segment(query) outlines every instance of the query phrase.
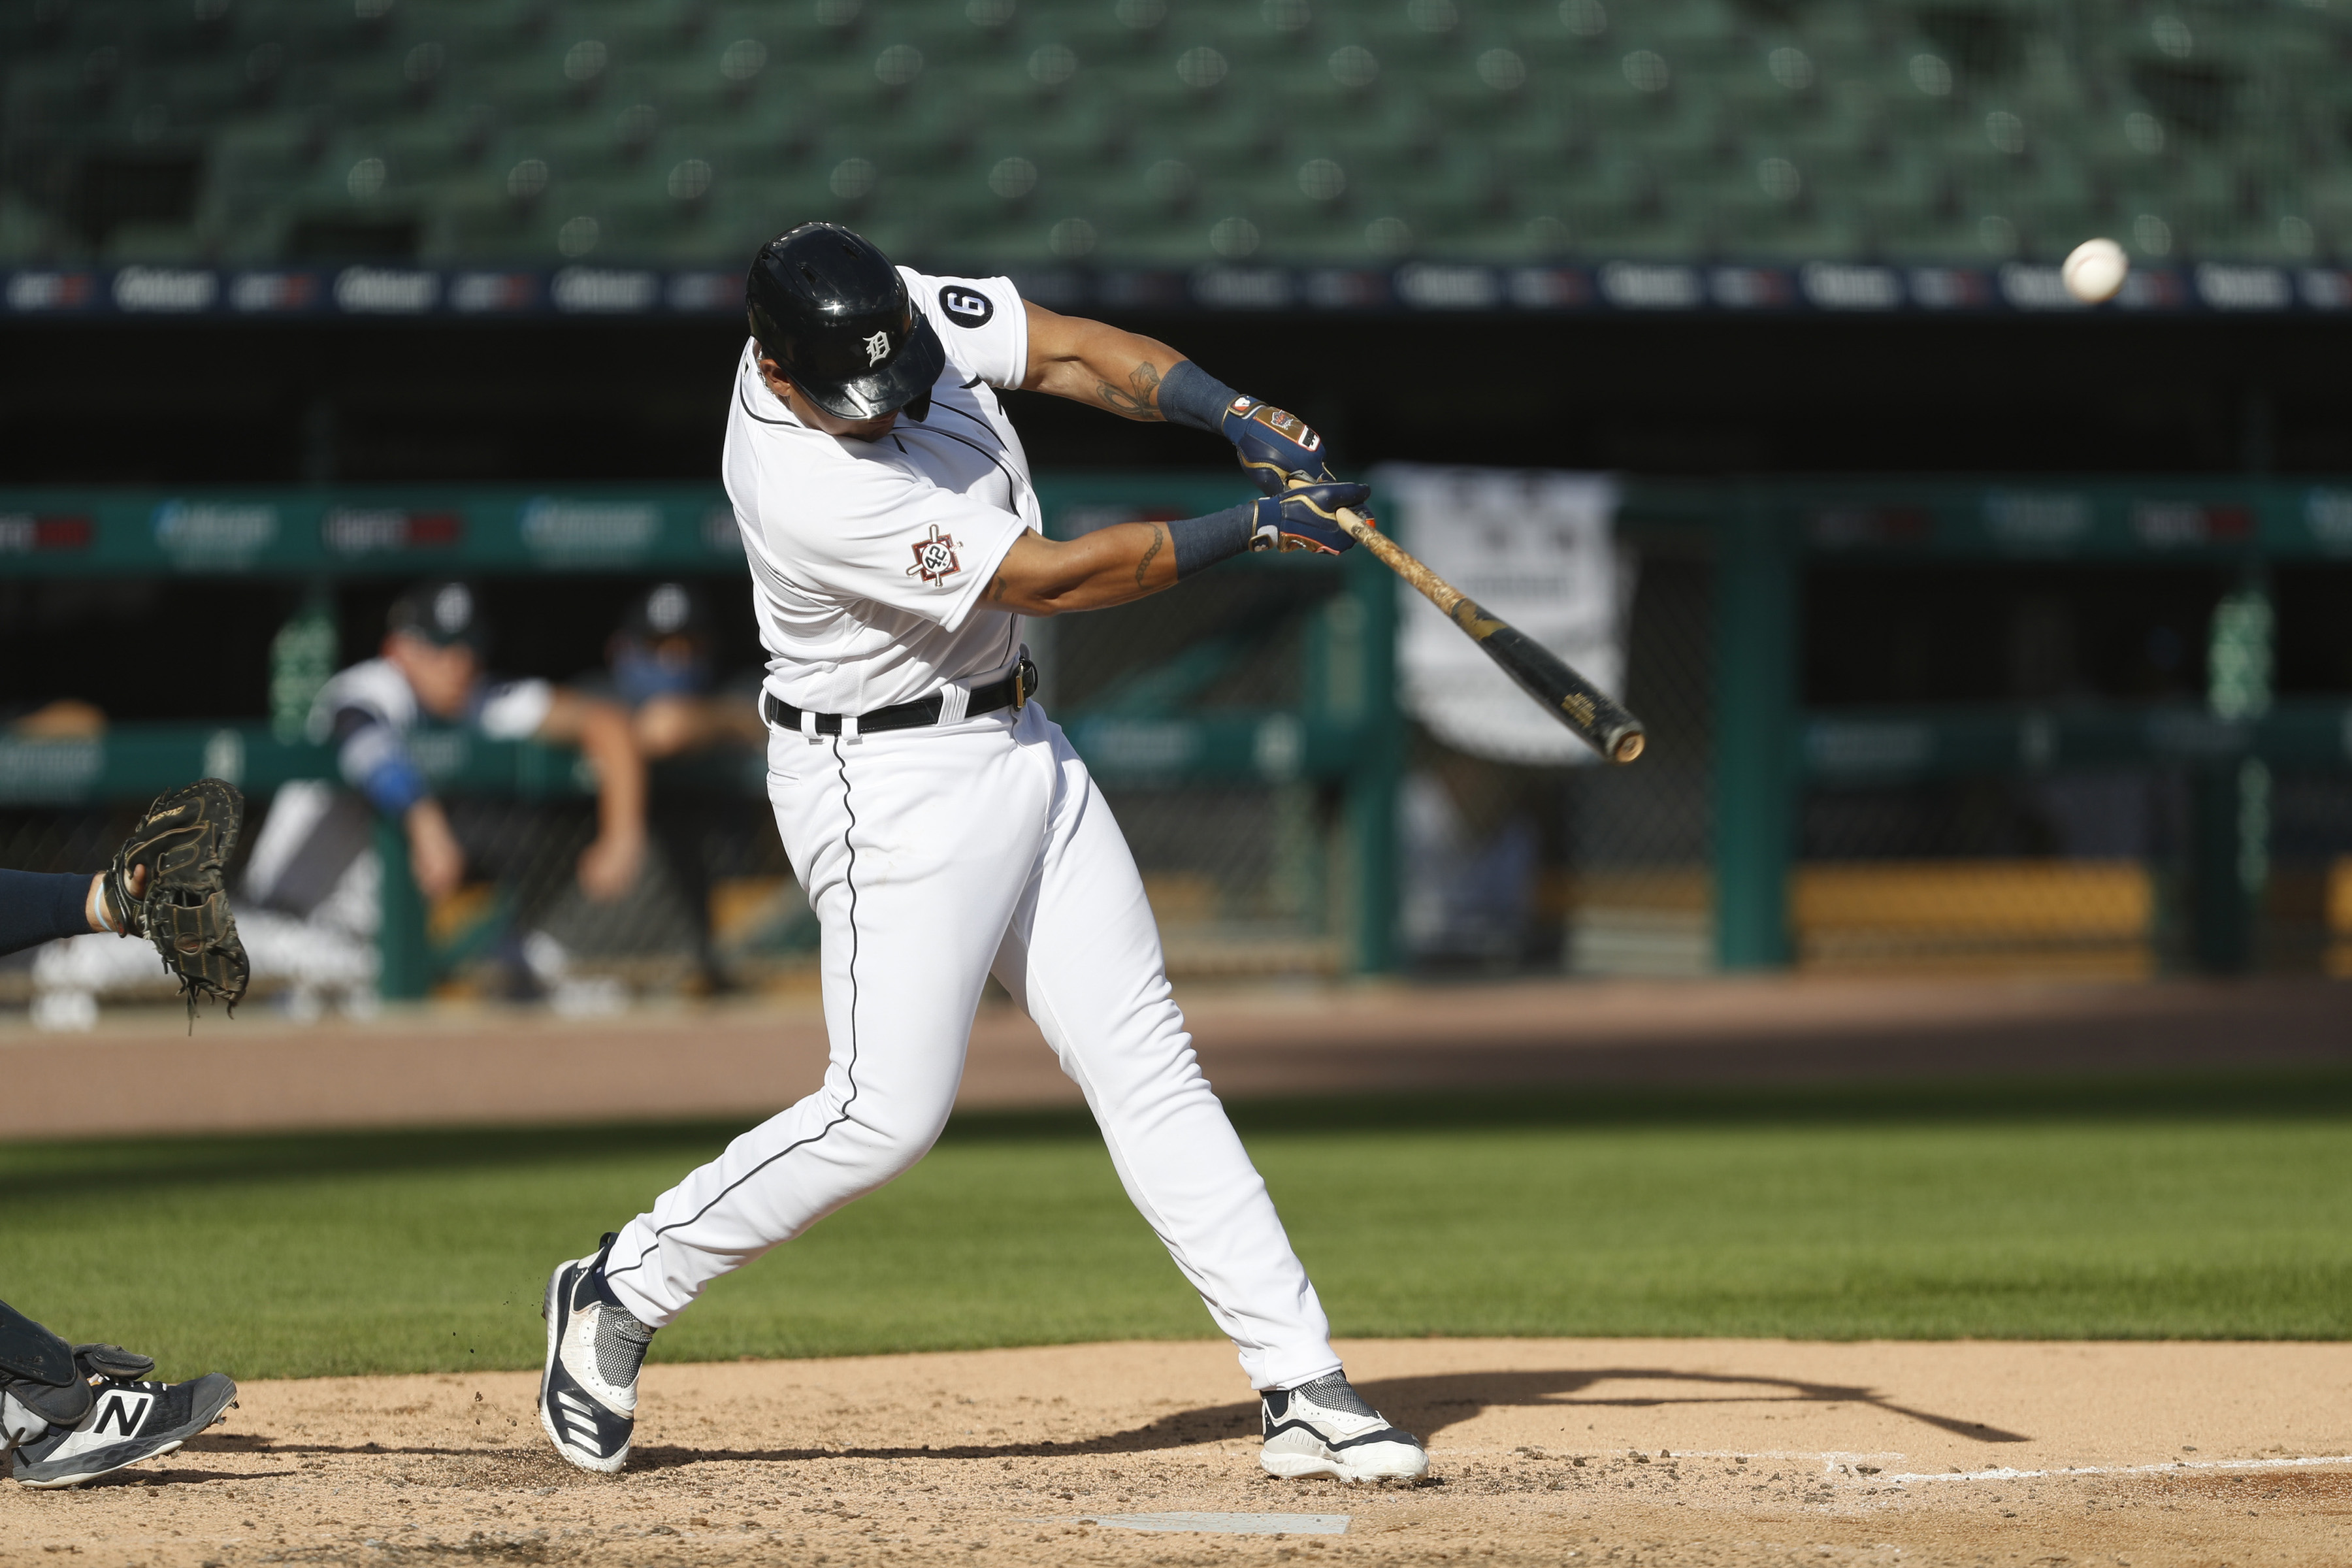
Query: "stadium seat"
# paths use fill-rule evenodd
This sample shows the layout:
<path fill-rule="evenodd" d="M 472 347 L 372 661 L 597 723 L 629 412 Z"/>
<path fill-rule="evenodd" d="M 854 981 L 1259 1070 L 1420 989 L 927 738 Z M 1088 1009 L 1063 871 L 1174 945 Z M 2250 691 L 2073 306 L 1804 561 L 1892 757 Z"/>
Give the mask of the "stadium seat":
<path fill-rule="evenodd" d="M 1101 264 L 1133 268 L 1182 269 L 1223 260 L 1211 240 L 1214 223 L 1204 216 L 1171 214 L 1146 217 L 1135 222 L 1102 228 L 1095 258 Z"/>
<path fill-rule="evenodd" d="M 288 114 L 256 118 L 233 124 L 213 140 L 198 207 L 211 226 L 227 231 L 272 205 L 310 175 L 323 153 L 323 142 L 308 116 Z"/>
<path fill-rule="evenodd" d="M 442 265 L 548 265 L 554 258 L 553 235 L 546 231 L 544 194 L 528 200 L 509 195 L 503 181 L 488 177 L 446 187 L 425 225 L 420 245 L 420 259 Z"/>
<path fill-rule="evenodd" d="M 201 265 L 211 261 L 215 248 L 193 224 L 132 222 L 118 225 L 108 237 L 100 252 L 100 258 L 108 265 L 155 264 L 165 265 Z"/>
<path fill-rule="evenodd" d="M 11 195 L 0 195 L 0 265 L 21 265 L 50 258 L 63 249 L 59 231 L 49 216 L 31 203 Z"/>
<path fill-rule="evenodd" d="M 113 237 L 110 251 L 162 256 L 304 242 L 374 213 L 412 213 L 434 247 L 547 253 L 534 209 L 560 188 L 654 191 L 598 210 L 599 241 L 690 261 L 696 243 L 734 246 L 737 181 L 807 181 L 898 233 L 996 257 L 1215 258 L 1208 233 L 1226 218 L 1225 252 L 1369 264 L 1398 243 L 1423 254 L 1538 255 L 1567 232 L 1575 246 L 1832 243 L 1923 256 L 1940 244 L 1982 253 L 1981 219 L 1999 216 L 2024 255 L 2149 219 L 2169 255 L 2319 256 L 2352 226 L 2338 135 L 2352 105 L 2335 62 L 2339 23 L 2306 6 L 2082 11 L 2062 33 L 2040 9 L 2002 4 L 1972 21 L 1845 0 L 1765 7 L 1724 0 L 776 0 L 712 6 L 701 0 L 401 0 L 390 6 L 242 0 L 224 9 L 146 1 L 0 10 L 5 156 L 23 168 L 78 147 L 203 150 L 205 174 L 195 220 Z M 16 250 L 75 244 L 37 200 L 17 192 L 1 243 Z M 1010 159 L 1037 171 L 1027 196 L 972 195 Z M 1794 170 L 1796 197 L 1748 193 L 1769 160 Z M 1148 172 L 1181 164 L 1191 200 L 1146 188 Z M 536 195 L 509 194 L 504 182 L 525 162 L 541 163 Z"/>

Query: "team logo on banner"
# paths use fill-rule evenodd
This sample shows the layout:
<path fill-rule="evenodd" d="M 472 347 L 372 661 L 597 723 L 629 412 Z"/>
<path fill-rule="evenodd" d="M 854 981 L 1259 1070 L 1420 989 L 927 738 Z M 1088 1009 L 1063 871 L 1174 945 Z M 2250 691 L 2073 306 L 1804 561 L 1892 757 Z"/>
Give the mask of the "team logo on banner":
<path fill-rule="evenodd" d="M 940 582 L 961 571 L 961 565 L 956 552 L 957 545 L 951 536 L 945 534 L 935 524 L 930 526 L 929 539 L 911 544 L 915 563 L 908 568 L 906 574 L 926 583 Z"/>

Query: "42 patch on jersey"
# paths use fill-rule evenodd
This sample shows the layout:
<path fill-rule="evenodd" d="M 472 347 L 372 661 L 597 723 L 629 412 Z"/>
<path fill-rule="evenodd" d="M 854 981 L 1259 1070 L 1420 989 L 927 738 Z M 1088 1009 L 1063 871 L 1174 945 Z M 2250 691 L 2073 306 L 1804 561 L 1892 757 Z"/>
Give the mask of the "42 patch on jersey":
<path fill-rule="evenodd" d="M 912 543 L 914 564 L 908 568 L 906 574 L 926 583 L 940 583 L 961 570 L 957 552 L 957 542 L 933 523 L 927 539 Z"/>

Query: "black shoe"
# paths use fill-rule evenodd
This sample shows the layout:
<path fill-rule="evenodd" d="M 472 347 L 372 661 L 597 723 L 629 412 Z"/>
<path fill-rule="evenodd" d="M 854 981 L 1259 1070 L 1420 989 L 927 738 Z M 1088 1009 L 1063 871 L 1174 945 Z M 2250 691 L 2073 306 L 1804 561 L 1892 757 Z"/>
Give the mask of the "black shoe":
<path fill-rule="evenodd" d="M 212 1373 L 181 1384 L 103 1378 L 92 1382 L 93 1399 L 86 1414 L 71 1426 L 53 1425 L 47 1433 L 14 1449 L 13 1474 L 17 1483 L 38 1490 L 72 1487 L 135 1463 L 178 1450 L 186 1440 L 223 1419 L 237 1394 L 235 1383 L 225 1374 Z"/>

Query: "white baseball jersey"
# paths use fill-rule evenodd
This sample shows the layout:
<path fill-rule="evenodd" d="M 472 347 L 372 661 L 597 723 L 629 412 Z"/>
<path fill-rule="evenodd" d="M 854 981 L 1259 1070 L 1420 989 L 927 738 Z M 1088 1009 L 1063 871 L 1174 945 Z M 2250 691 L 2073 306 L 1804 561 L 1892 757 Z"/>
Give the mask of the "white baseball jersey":
<path fill-rule="evenodd" d="M 423 721 L 423 710 L 406 678 L 388 660 L 374 658 L 346 668 L 331 678 L 320 689 L 307 720 L 310 739 L 320 744 L 334 737 L 337 715 L 357 710 L 403 737 Z M 545 679 L 528 678 L 479 685 L 468 701 L 463 720 L 488 738 L 503 740 L 529 739 L 542 725 L 553 702 L 553 687 Z"/>
<path fill-rule="evenodd" d="M 771 661 L 765 688 L 783 701 L 815 712 L 857 714 L 926 697 L 950 683 L 980 684 L 1007 670 L 1018 652 L 1017 617 L 982 604 L 982 595 L 1005 553 L 1024 531 L 1044 524 L 1019 437 L 992 388 L 1018 386 L 1026 375 L 1028 347 L 1024 305 L 1009 279 L 945 279 L 899 268 L 913 299 L 946 347 L 946 363 L 920 422 L 903 411 L 894 429 L 876 442 L 832 437 L 803 424 L 759 375 L 756 343 L 747 342 L 737 374 L 721 468 L 752 570 L 754 609 Z"/>
<path fill-rule="evenodd" d="M 935 724 L 844 736 L 772 729 L 767 786 L 782 839 L 822 926 L 822 978 L 832 1053 L 824 1082 L 798 1103 L 743 1134 L 618 1231 L 604 1270 L 614 1297 L 644 1324 L 670 1323 L 713 1281 L 907 1169 L 932 1145 L 953 1106 L 974 1013 L 992 973 L 1035 1022 L 1094 1111 L 1120 1178 L 1261 1388 L 1293 1387 L 1339 1369 L 1327 1319 L 1265 1187 L 1201 1069 L 1165 973 L 1159 934 L 1133 858 L 1083 762 L 1039 702 L 973 715 L 958 707 Z M 724 470 L 754 572 L 754 602 L 772 659 L 767 689 L 804 710 L 858 715 L 1003 672 L 1015 658 L 1015 619 L 981 598 L 1005 552 L 1040 516 L 1019 442 L 991 392 L 1023 380 L 1028 353 L 1024 309 L 1009 281 L 936 279 L 899 269 L 947 348 L 928 415 L 872 443 L 832 438 L 802 425 L 760 380 L 749 350 L 736 377 Z"/>

